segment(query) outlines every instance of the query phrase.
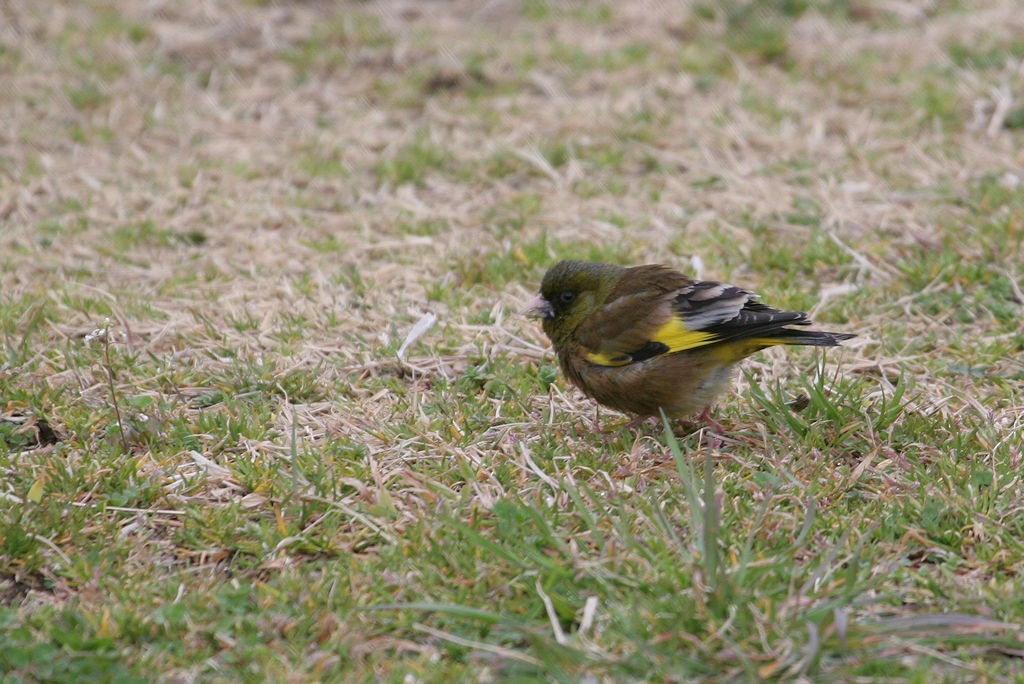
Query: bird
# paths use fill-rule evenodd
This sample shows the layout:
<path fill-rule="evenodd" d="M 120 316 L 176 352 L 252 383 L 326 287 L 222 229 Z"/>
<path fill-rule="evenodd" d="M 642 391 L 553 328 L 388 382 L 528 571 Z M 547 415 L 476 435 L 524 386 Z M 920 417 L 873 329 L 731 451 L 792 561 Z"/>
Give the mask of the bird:
<path fill-rule="evenodd" d="M 542 328 L 552 344 L 561 369 L 570 382 L 599 404 L 637 417 L 631 425 L 651 415 L 680 420 L 694 416 L 720 435 L 723 427 L 711 417 L 712 403 L 730 387 L 736 367 L 743 359 L 767 347 L 781 345 L 836 346 L 856 335 L 803 329 L 812 323 L 806 313 L 779 310 L 761 303 L 754 292 L 721 282 L 695 280 L 664 264 L 628 266 L 564 259 L 549 268 L 543 278 L 539 294 L 524 313 L 541 320 Z"/>

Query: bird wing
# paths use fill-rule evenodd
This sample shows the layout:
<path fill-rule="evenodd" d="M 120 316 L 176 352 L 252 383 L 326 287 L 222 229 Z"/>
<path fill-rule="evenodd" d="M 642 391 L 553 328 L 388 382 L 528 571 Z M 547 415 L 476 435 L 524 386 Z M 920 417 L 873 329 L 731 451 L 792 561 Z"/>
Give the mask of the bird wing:
<path fill-rule="evenodd" d="M 578 330 L 577 339 L 587 360 L 596 365 L 623 366 L 665 354 L 696 349 L 729 341 L 750 340 L 750 350 L 736 350 L 739 357 L 774 343 L 767 338 L 790 324 L 804 325 L 809 323 L 804 313 L 780 311 L 757 302 L 753 293 L 730 285 L 708 281 L 693 281 L 670 268 L 652 265 L 628 269 L 609 297 Z"/>

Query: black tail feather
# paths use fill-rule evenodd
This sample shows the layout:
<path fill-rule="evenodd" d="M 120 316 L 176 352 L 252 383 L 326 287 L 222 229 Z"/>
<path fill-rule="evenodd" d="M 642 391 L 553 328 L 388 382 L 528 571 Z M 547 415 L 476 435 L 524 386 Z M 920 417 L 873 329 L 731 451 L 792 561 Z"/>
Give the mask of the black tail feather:
<path fill-rule="evenodd" d="M 811 331 L 786 328 L 780 328 L 771 332 L 757 336 L 778 341 L 781 344 L 819 346 L 837 346 L 843 341 L 856 337 L 856 334 L 818 331 Z"/>

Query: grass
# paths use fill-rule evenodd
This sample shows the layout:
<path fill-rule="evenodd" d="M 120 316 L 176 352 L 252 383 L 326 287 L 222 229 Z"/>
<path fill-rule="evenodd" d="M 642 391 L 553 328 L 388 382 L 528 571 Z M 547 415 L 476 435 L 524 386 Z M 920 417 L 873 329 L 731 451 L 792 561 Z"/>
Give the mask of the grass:
<path fill-rule="evenodd" d="M 1024 616 L 1020 506 L 1024 204 L 1020 190 L 1021 113 L 1012 101 L 1021 49 L 1017 3 L 991 0 L 979 4 L 937 3 L 926 12 L 885 3 L 725 2 L 673 5 L 451 2 L 443 12 L 421 6 L 184 2 L 156 13 L 105 1 L 16 7 L 0 47 L 1 109 L 11 130 L 0 172 L 0 678 L 4 681 L 591 681 L 794 680 L 1007 681 L 1019 678 Z M 859 333 L 840 350 L 772 350 L 753 357 L 715 414 L 728 430 L 717 448 L 699 431 L 668 431 L 654 422 L 627 431 L 625 417 L 596 408 L 563 380 L 538 325 L 518 315 L 551 262 L 570 257 L 630 263 L 657 261 L 755 289 L 770 303 L 810 311 L 822 328 Z"/>

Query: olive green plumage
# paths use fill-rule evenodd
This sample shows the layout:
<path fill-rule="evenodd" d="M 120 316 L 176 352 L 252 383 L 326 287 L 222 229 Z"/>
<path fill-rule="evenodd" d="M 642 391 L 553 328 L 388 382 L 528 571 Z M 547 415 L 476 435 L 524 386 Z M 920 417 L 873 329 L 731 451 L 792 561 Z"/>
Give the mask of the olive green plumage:
<path fill-rule="evenodd" d="M 792 328 L 811 324 L 805 313 L 780 311 L 759 303 L 752 292 L 717 282 L 695 281 L 664 265 L 648 265 L 626 268 L 610 264 L 563 260 L 549 269 L 529 313 L 541 318 L 543 329 L 553 344 L 561 368 L 571 382 L 600 404 L 628 413 L 682 418 L 702 411 L 704 417 L 717 396 L 727 389 L 736 365 L 745 357 L 771 345 L 835 346 L 854 335 Z"/>

